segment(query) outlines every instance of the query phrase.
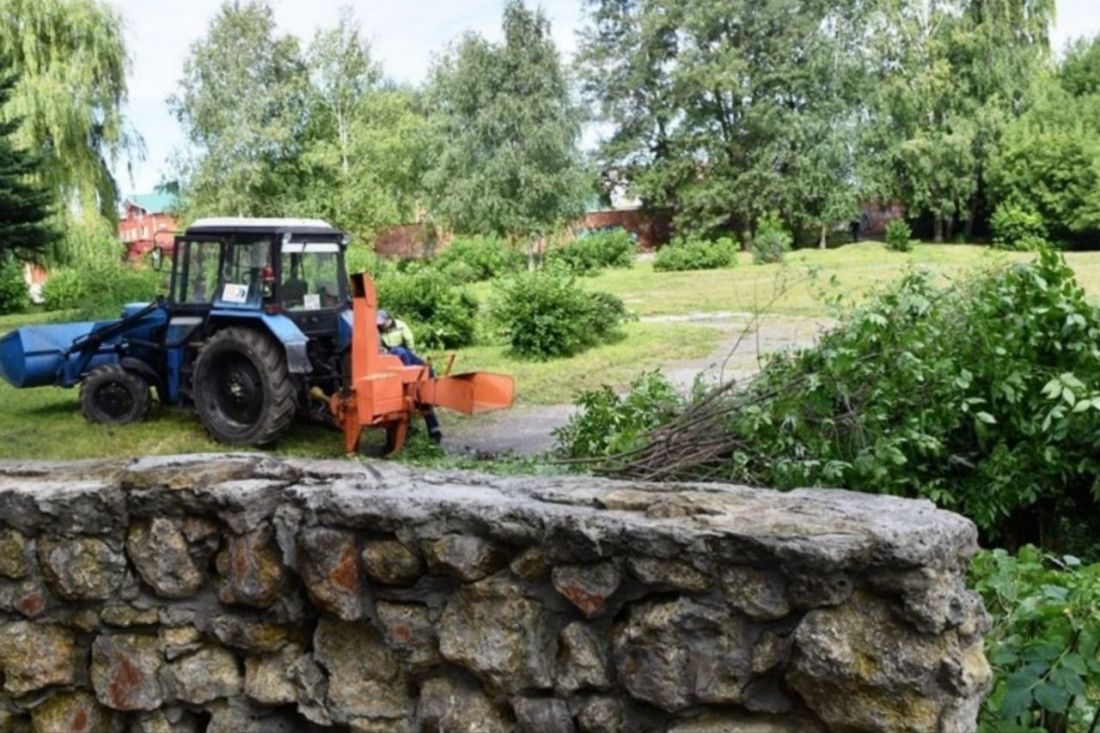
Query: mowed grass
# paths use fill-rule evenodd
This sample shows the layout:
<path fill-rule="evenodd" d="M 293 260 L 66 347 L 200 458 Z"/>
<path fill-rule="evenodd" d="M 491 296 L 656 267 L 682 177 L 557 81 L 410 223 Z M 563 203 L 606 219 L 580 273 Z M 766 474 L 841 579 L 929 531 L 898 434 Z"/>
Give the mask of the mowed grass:
<path fill-rule="evenodd" d="M 780 315 L 817 316 L 828 313 L 820 295 L 834 277 L 841 292 L 856 299 L 894 279 L 912 265 L 932 267 L 946 278 L 1008 260 L 1023 260 L 1031 255 L 998 253 L 986 247 L 955 245 L 918 245 L 912 253 L 894 253 L 872 242 L 823 251 L 802 249 L 791 254 L 784 265 L 753 266 L 750 256 L 743 254 L 737 267 L 725 270 L 678 273 L 655 272 L 650 261 L 640 261 L 632 269 L 609 271 L 581 281 L 585 288 L 615 293 L 641 318 L 717 312 L 749 313 L 763 308 Z M 225 449 L 209 439 L 192 412 L 185 409 L 155 409 L 149 421 L 132 426 L 114 427 L 88 424 L 79 411 L 78 391 L 47 388 L 18 391 L 0 381 L 0 458 L 67 459 L 213 451 Z M 719 331 L 704 325 L 645 321 L 627 323 L 621 339 L 567 359 L 534 362 L 517 359 L 502 342 L 480 345 L 457 352 L 455 371 L 485 370 L 511 374 L 516 378 L 519 402 L 527 404 L 556 404 L 571 401 L 577 391 L 607 384 L 621 388 L 645 371 L 679 361 L 700 359 L 714 354 L 722 339 Z M 279 455 L 329 457 L 343 456 L 342 434 L 319 426 L 296 426 L 274 451 Z M 1066 258 L 1091 296 L 1100 300 L 1100 252 L 1069 253 Z M 65 314 L 31 313 L 0 317 L 0 335 L 21 325 L 66 320 Z M 485 302 L 492 288 L 483 283 L 474 289 Z M 445 355 L 435 354 L 435 364 L 444 364 Z"/>

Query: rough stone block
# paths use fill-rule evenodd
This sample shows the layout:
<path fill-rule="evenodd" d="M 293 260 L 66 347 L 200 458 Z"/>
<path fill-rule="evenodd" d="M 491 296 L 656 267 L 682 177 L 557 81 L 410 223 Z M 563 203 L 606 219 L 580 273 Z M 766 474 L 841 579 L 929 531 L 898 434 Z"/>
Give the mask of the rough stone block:
<path fill-rule="evenodd" d="M 171 662 L 167 667 L 169 679 L 177 700 L 195 705 L 202 705 L 217 699 L 232 697 L 240 694 L 242 687 L 242 679 L 236 658 L 226 650 L 211 646 L 204 646 L 196 652 Z"/>
<path fill-rule="evenodd" d="M 395 540 L 374 540 L 365 542 L 361 557 L 366 574 L 373 582 L 393 586 L 408 585 L 417 581 L 423 572 L 424 562 L 416 551 Z"/>
<path fill-rule="evenodd" d="M 28 622 L 14 622 L 0 625 L 0 669 L 3 673 L 5 692 L 17 696 L 36 691 L 52 685 L 71 685 L 76 678 L 75 640 L 70 632 L 58 625 L 39 625 Z"/>
<path fill-rule="evenodd" d="M 622 579 L 622 574 L 612 562 L 605 562 L 592 565 L 575 565 L 554 567 L 552 575 L 554 588 L 572 603 L 587 618 L 598 616 L 602 613 L 608 600 L 620 586 Z"/>
<path fill-rule="evenodd" d="M 0 532 L 0 576 L 14 580 L 19 580 L 28 576 L 31 571 L 31 565 L 28 556 L 28 540 L 22 533 L 12 529 L 6 529 Z"/>
<path fill-rule="evenodd" d="M 33 733 L 107 733 L 112 727 L 113 716 L 110 711 L 98 705 L 94 697 L 84 692 L 58 694 L 33 709 L 31 716 L 31 728 Z"/>
<path fill-rule="evenodd" d="M 426 606 L 421 604 L 400 603 L 377 601 L 376 608 L 380 627 L 386 644 L 400 659 L 403 665 L 413 673 L 421 673 L 443 662 L 443 658 L 438 649 L 439 643 Z"/>
<path fill-rule="evenodd" d="M 101 539 L 89 536 L 73 540 L 42 538 L 36 543 L 40 563 L 48 584 L 55 594 L 66 600 L 79 601 L 101 601 L 109 599 L 120 590 L 126 578 L 127 567 L 125 557 Z"/>
<path fill-rule="evenodd" d="M 550 652 L 553 641 L 546 613 L 539 603 L 524 596 L 514 581 L 502 574 L 460 588 L 449 600 L 440 621 L 440 650 L 446 659 L 461 666 L 500 689 L 512 693 L 530 689 L 547 689 L 553 686 L 553 662 Z"/>
<path fill-rule="evenodd" d="M 425 553 L 430 571 L 436 574 L 447 574 L 466 582 L 472 582 L 485 578 L 498 570 L 508 562 L 508 551 L 498 543 L 480 537 L 464 535 L 447 535 L 425 545 Z"/>
<path fill-rule="evenodd" d="M 221 602 L 230 605 L 244 605 L 264 609 L 271 607 L 278 601 L 285 581 L 285 571 L 273 528 L 265 524 L 261 529 L 242 535 L 230 535 L 217 557 L 216 565 L 219 576 L 218 583 L 218 597 Z"/>
<path fill-rule="evenodd" d="M 417 715 L 423 731 L 445 731 L 449 733 L 513 733 L 515 727 L 502 711 L 494 705 L 481 689 L 471 682 L 442 677 L 426 680 L 421 687 Z"/>
<path fill-rule="evenodd" d="M 91 679 L 98 701 L 110 709 L 121 711 L 151 711 L 157 709 L 163 702 L 157 674 L 163 662 L 157 638 L 151 636 L 119 635 L 98 637 L 92 645 Z"/>
<path fill-rule="evenodd" d="M 407 680 L 394 655 L 385 645 L 377 631 L 364 624 L 345 623 L 323 618 L 318 625 L 314 638 L 315 660 L 329 672 L 328 704 L 335 720 L 345 722 L 353 718 L 403 719 L 415 704 L 409 694 Z"/>
<path fill-rule="evenodd" d="M 325 528 L 304 530 L 299 536 L 299 572 L 313 601 L 325 611 L 344 621 L 354 621 L 362 616 L 361 584 L 357 550 L 354 535 L 349 532 Z"/>

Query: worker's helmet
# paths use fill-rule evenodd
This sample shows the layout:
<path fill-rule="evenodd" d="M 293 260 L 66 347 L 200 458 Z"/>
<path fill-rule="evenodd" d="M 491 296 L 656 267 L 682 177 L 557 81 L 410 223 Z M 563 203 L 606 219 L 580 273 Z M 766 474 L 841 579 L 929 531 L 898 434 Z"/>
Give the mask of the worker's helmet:
<path fill-rule="evenodd" d="M 390 320 L 390 316 L 386 310 L 378 310 L 376 318 L 376 326 L 383 326 Z"/>

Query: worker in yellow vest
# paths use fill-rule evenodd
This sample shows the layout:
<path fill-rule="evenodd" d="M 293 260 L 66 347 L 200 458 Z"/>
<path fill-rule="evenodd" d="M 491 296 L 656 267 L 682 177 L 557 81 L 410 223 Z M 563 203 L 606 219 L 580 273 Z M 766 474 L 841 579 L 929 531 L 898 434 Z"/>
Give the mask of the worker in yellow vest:
<path fill-rule="evenodd" d="M 390 353 L 398 357 L 404 365 L 409 366 L 414 365 L 421 366 L 425 365 L 425 361 L 414 353 L 415 339 L 411 328 L 404 322 L 391 316 L 386 310 L 380 309 L 377 314 L 376 322 L 383 347 Z M 434 442 L 438 444 L 442 441 L 442 434 L 437 417 L 432 409 L 428 408 L 424 415 L 429 437 Z M 429 372 L 434 376 L 429 367 Z"/>

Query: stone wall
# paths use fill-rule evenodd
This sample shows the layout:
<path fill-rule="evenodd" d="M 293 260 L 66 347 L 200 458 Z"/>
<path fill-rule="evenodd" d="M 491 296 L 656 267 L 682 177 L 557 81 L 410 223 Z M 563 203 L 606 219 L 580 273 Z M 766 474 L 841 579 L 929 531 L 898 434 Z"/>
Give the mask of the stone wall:
<path fill-rule="evenodd" d="M 470 474 L 416 472 L 395 464 L 279 461 L 267 457 L 235 455 L 69 464 L 0 463 L 0 731 L 176 733 L 280 733 L 285 731 L 582 732 L 803 733 L 826 731 L 970 732 L 990 675 L 981 647 L 988 620 L 978 598 L 961 586 L 965 567 L 977 544 L 970 522 L 921 502 L 829 491 L 768 492 L 736 487 L 643 485 L 586 479 L 493 478 Z"/>

